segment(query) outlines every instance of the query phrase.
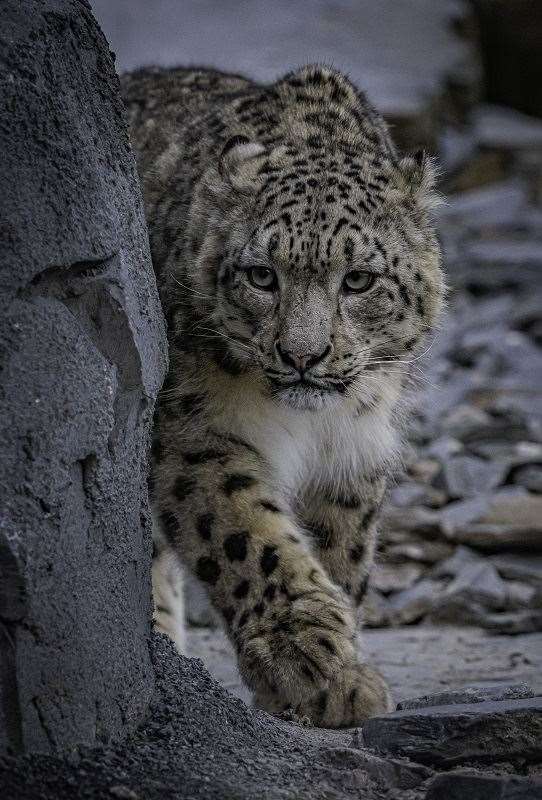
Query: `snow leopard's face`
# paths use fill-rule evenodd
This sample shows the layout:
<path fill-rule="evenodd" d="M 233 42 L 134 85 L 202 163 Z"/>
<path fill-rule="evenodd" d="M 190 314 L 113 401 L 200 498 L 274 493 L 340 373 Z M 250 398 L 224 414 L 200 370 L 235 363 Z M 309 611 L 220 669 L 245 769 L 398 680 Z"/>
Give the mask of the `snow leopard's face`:
<path fill-rule="evenodd" d="M 386 383 L 409 360 L 433 325 L 440 309 L 443 289 L 438 247 L 419 196 L 427 166 L 411 161 L 398 165 L 359 162 L 349 153 L 322 154 L 316 161 L 311 153 L 268 154 L 256 145 L 238 145 L 237 182 L 244 181 L 236 203 L 230 199 L 219 226 L 221 234 L 207 239 L 203 249 L 208 262 L 214 264 L 214 304 L 209 325 L 220 338 L 219 357 L 240 371 L 255 370 L 264 374 L 270 391 L 279 401 L 300 408 L 318 408 L 348 396 L 358 400 L 361 407 L 373 404 L 385 389 Z M 247 192 L 246 186 L 256 187 L 256 194 Z"/>

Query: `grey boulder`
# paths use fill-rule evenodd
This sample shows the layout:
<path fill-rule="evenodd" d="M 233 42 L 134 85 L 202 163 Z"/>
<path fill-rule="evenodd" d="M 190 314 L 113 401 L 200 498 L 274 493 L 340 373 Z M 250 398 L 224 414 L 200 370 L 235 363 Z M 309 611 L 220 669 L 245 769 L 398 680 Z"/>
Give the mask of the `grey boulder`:
<path fill-rule="evenodd" d="M 522 699 L 436 706 L 400 711 L 370 719 L 363 725 L 363 740 L 366 745 L 395 756 L 407 757 L 419 763 L 445 767 L 471 761 L 492 763 L 517 759 L 534 761 L 542 757 L 542 698 Z"/>
<path fill-rule="evenodd" d="M 147 481 L 147 455 L 154 402 L 166 369 L 165 332 L 150 259 L 140 191 L 110 50 L 86 3 L 73 0 L 5 0 L 1 9 L 0 49 L 2 108 L 0 112 L 0 219 L 0 373 L 0 491 L 2 498 L 0 537 L 0 751 L 50 753 L 124 737 L 143 719 L 155 679 L 149 653 L 151 605 L 150 576 L 151 544 Z"/>

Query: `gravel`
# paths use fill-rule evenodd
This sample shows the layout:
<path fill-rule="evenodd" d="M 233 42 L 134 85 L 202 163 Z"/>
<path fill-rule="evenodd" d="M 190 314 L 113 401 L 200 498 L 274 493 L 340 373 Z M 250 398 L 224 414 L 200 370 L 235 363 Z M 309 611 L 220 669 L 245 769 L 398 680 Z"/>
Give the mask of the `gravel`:
<path fill-rule="evenodd" d="M 183 658 L 174 652 L 173 646 L 165 636 L 155 634 L 152 647 L 152 658 L 157 678 L 146 721 L 131 740 L 123 745 L 85 749 L 64 759 L 37 755 L 15 759 L 7 757 L 0 761 L 0 782 L 3 800 L 54 800 L 110 797 L 145 800 L 161 800 L 165 797 L 177 798 L 236 799 L 264 796 L 277 800 L 287 798 L 357 798 L 362 784 L 374 799 L 382 796 L 367 773 L 336 765 L 337 758 L 317 734 L 313 737 L 302 728 L 275 720 L 263 712 L 253 711 L 211 679 L 199 660 Z M 346 741 L 339 735 L 331 740 L 334 748 L 351 741 L 351 734 Z"/>

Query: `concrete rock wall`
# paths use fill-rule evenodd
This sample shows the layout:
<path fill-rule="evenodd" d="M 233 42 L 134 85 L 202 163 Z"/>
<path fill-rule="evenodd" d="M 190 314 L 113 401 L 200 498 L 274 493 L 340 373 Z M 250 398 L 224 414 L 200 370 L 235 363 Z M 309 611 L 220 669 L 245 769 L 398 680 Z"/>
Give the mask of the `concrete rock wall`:
<path fill-rule="evenodd" d="M 74 745 L 120 738 L 141 720 L 154 684 L 147 640 L 150 632 L 150 525 L 146 480 L 147 453 L 154 401 L 166 368 L 165 333 L 150 260 L 138 181 L 126 131 L 111 54 L 85 0 L 3 0 L 0 34 L 0 376 L 0 752 L 61 751 Z"/>

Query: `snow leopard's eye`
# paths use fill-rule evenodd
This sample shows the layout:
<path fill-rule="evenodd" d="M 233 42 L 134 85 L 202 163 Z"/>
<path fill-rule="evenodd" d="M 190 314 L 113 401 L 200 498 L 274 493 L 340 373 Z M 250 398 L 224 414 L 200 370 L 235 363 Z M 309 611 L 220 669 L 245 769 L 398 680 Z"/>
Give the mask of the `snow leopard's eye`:
<path fill-rule="evenodd" d="M 371 288 L 376 277 L 370 272 L 359 270 L 353 270 L 346 274 L 343 280 L 343 290 L 350 293 L 359 293 L 364 292 Z"/>
<path fill-rule="evenodd" d="M 268 291 L 273 291 L 277 285 L 277 280 L 276 273 L 272 269 L 260 267 L 253 267 L 248 272 L 248 277 L 253 286 L 261 290 Z"/>

